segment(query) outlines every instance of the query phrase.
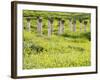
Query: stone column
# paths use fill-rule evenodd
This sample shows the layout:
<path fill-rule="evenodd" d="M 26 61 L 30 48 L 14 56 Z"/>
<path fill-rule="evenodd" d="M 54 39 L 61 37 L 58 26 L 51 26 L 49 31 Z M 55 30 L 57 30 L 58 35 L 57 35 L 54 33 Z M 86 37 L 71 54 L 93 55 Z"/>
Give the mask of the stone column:
<path fill-rule="evenodd" d="M 87 21 L 84 21 L 84 32 L 86 32 Z"/>
<path fill-rule="evenodd" d="M 65 20 L 62 20 L 61 24 L 62 28 L 62 33 L 64 33 L 64 26 Z"/>
<path fill-rule="evenodd" d="M 50 37 L 53 31 L 53 18 L 48 18 L 48 36 Z"/>
<path fill-rule="evenodd" d="M 60 17 L 58 20 L 58 33 L 59 35 L 63 33 L 60 31 L 62 31 L 61 27 L 63 26 L 61 24 L 62 22 Z"/>
<path fill-rule="evenodd" d="M 41 36 L 42 34 L 42 17 L 38 17 L 37 20 L 37 31 Z"/>
<path fill-rule="evenodd" d="M 69 19 L 69 26 L 71 31 L 73 31 L 72 20 L 73 19 Z"/>
<path fill-rule="evenodd" d="M 80 25 L 80 32 L 82 32 L 82 19 L 79 19 Z"/>
<path fill-rule="evenodd" d="M 76 32 L 76 20 L 74 20 L 73 23 L 73 32 Z"/>
<path fill-rule="evenodd" d="M 53 16 L 50 21 L 51 23 L 51 35 L 53 32 Z"/>
<path fill-rule="evenodd" d="M 64 33 L 64 23 L 65 21 L 60 18 L 58 20 L 59 27 L 58 30 L 58 34 L 60 34 L 60 35 Z"/>
<path fill-rule="evenodd" d="M 31 27 L 30 22 L 30 18 L 27 18 L 27 31 L 30 31 L 30 25 Z"/>

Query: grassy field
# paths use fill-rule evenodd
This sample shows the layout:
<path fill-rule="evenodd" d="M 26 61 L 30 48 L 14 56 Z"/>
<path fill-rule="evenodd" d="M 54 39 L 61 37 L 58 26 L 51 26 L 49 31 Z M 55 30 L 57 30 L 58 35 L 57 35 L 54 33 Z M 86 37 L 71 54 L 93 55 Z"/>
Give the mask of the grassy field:
<path fill-rule="evenodd" d="M 57 20 L 55 20 L 53 25 L 54 27 L 54 31 L 51 37 L 49 38 L 47 35 L 47 22 L 45 18 L 43 21 L 43 35 L 41 36 L 38 35 L 36 29 L 36 20 L 31 20 L 31 30 L 29 33 L 26 29 L 26 21 L 24 18 L 24 28 L 23 32 L 24 36 L 23 37 L 24 41 L 23 46 L 24 44 L 23 53 L 23 69 L 32 69 L 49 68 L 53 68 L 70 67 L 75 67 L 86 66 L 90 66 L 91 64 L 90 58 L 91 58 L 90 50 L 91 46 L 90 31 L 90 23 L 88 22 L 87 26 L 87 30 L 85 33 L 84 30 L 81 32 L 80 31 L 80 24 L 78 20 L 77 19 L 76 26 L 76 32 L 71 32 L 70 29 L 69 22 L 67 19 L 64 25 L 65 29 L 64 30 L 64 34 L 60 35 L 57 34 L 58 27 L 57 23 L 58 24 Z M 27 10 L 24 14 L 26 13 L 29 14 Z"/>

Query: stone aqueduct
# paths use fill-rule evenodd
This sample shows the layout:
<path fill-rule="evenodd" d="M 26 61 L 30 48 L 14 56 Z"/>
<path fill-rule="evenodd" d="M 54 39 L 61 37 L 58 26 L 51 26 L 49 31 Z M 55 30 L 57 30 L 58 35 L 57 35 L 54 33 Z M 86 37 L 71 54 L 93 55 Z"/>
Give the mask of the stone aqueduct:
<path fill-rule="evenodd" d="M 60 35 L 64 33 L 64 24 L 66 20 L 61 18 L 59 18 L 57 19 L 58 23 L 58 34 Z M 48 22 L 48 36 L 50 37 L 53 31 L 53 29 L 54 25 L 53 27 L 54 22 L 54 18 L 53 17 L 49 17 L 47 18 Z M 37 17 L 36 21 L 37 19 L 37 31 L 41 36 L 42 34 L 42 27 L 43 29 L 42 25 L 43 27 L 42 21 L 43 23 L 43 17 L 39 17 L 41 16 Z M 76 20 L 73 20 L 73 22 L 70 18 L 69 21 L 70 31 L 76 32 Z M 86 32 L 87 23 L 89 22 L 85 21 L 82 23 L 82 20 L 78 21 L 80 22 L 80 30 L 81 32 L 83 27 L 84 28 L 84 32 Z M 31 23 L 30 22 L 32 18 L 33 17 L 25 17 L 27 21 L 27 31 L 30 31 L 31 27 Z"/>

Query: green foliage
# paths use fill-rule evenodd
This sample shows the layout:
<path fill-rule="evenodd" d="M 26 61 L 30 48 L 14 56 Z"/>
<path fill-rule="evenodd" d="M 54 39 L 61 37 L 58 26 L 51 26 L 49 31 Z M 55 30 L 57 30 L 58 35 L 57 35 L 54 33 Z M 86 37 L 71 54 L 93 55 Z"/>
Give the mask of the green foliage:
<path fill-rule="evenodd" d="M 49 17 L 53 17 L 55 19 L 61 18 L 66 19 L 74 19 L 74 17 L 77 21 L 81 16 L 82 20 L 84 20 L 89 19 L 90 21 L 90 14 L 88 13 L 82 13 L 68 12 L 58 12 L 44 11 L 37 11 L 33 10 L 35 11 L 28 10 L 24 10 L 23 12 L 23 16 L 26 17 L 30 17 L 28 16 L 32 17 L 36 18 L 35 19 L 40 16 L 46 19 Z"/>
<path fill-rule="evenodd" d="M 87 15 L 83 13 L 66 13 L 58 12 L 34 11 L 24 10 L 24 16 L 36 16 L 36 17 L 40 15 L 45 16 L 55 16 L 57 19 L 57 16 L 62 16 L 62 17 L 66 15 L 66 18 L 73 19 L 71 20 L 75 19 L 69 18 L 76 15 L 75 21 L 76 23 L 76 32 L 72 32 L 70 31 L 69 20 L 67 19 L 65 20 L 64 25 L 64 34 L 60 35 L 58 35 L 58 21 L 56 18 L 53 22 L 53 30 L 54 30 L 51 37 L 49 38 L 47 35 L 48 21 L 44 17 L 42 21 L 43 23 L 43 31 L 42 29 L 43 34 L 42 36 L 38 35 L 37 32 L 37 23 L 36 19 L 32 19 L 31 22 L 31 30 L 29 33 L 26 28 L 27 24 L 26 18 L 24 18 L 24 23 L 23 40 L 24 40 L 23 45 L 24 46 L 23 51 L 24 49 L 23 56 L 23 69 L 30 69 L 37 68 L 35 69 L 44 68 L 52 68 L 69 67 L 75 67 L 86 66 L 90 66 L 91 64 L 91 45 L 91 41 L 90 34 L 91 36 L 89 25 L 90 27 L 90 23 L 87 23 L 87 32 L 82 31 L 81 33 L 80 30 L 80 25 L 79 18 L 76 16 L 84 15 L 89 17 L 87 13 Z M 86 20 L 89 21 L 89 18 Z M 70 15 L 72 16 L 67 16 Z"/>

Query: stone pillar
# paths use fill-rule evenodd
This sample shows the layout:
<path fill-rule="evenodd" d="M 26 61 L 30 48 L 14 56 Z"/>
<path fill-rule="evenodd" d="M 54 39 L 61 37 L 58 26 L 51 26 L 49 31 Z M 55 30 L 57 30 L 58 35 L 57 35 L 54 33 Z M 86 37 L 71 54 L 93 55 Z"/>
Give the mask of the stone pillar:
<path fill-rule="evenodd" d="M 51 23 L 49 18 L 48 20 L 48 37 L 52 36 L 51 35 Z"/>
<path fill-rule="evenodd" d="M 52 17 L 50 21 L 51 23 L 51 35 L 53 32 L 53 19 Z"/>
<path fill-rule="evenodd" d="M 84 21 L 84 32 L 86 32 L 87 21 Z"/>
<path fill-rule="evenodd" d="M 61 18 L 59 18 L 58 21 L 58 34 L 62 34 L 61 29 L 62 26 L 61 25 L 62 21 L 61 23 Z"/>
<path fill-rule="evenodd" d="M 83 19 L 79 18 L 80 26 L 80 32 L 82 32 L 82 20 Z"/>
<path fill-rule="evenodd" d="M 42 34 L 42 17 L 38 17 L 37 20 L 37 31 L 41 36 Z"/>
<path fill-rule="evenodd" d="M 74 20 L 73 23 L 73 32 L 76 32 L 76 20 Z"/>
<path fill-rule="evenodd" d="M 53 31 L 53 18 L 48 18 L 48 36 L 50 37 Z"/>
<path fill-rule="evenodd" d="M 60 18 L 58 20 L 59 27 L 58 30 L 58 34 L 60 34 L 60 35 L 64 33 L 64 23 L 65 21 Z"/>
<path fill-rule="evenodd" d="M 69 26 L 71 31 L 73 31 L 72 21 L 73 20 L 69 19 Z"/>
<path fill-rule="evenodd" d="M 30 31 L 30 25 L 31 27 L 30 22 L 30 18 L 27 18 L 27 31 Z"/>
<path fill-rule="evenodd" d="M 64 26 L 65 20 L 62 20 L 61 27 L 62 25 L 62 33 L 64 33 Z"/>

